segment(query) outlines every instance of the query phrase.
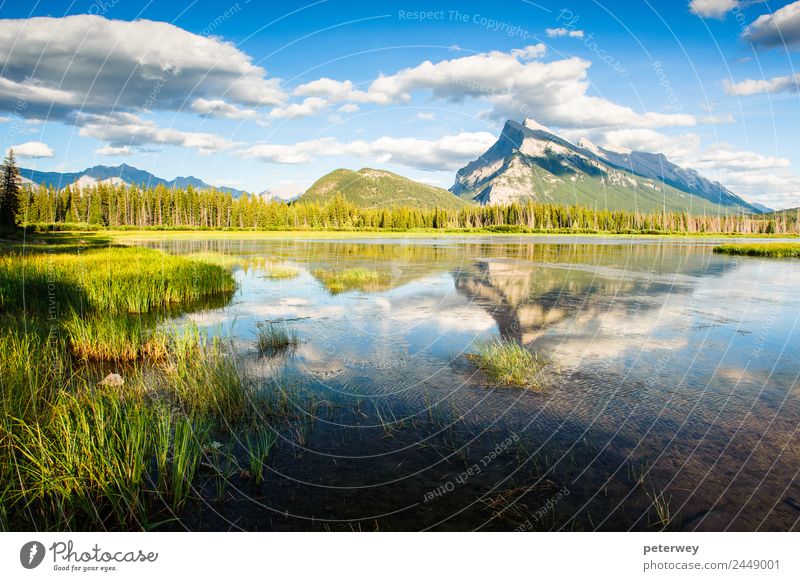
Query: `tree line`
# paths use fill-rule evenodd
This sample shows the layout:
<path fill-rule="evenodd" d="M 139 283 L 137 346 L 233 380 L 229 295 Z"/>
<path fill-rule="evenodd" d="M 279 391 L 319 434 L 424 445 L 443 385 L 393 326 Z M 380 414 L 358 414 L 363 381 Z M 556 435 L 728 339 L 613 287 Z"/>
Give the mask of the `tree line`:
<path fill-rule="evenodd" d="M 503 205 L 471 206 L 458 210 L 406 208 L 359 208 L 337 194 L 325 205 L 313 203 L 290 203 L 247 194 L 237 197 L 217 190 L 179 189 L 159 185 L 153 188 L 105 184 L 83 189 L 69 187 L 61 190 L 43 186 L 22 188 L 16 210 L 18 224 L 62 227 L 73 226 L 156 228 L 291 230 L 318 229 L 393 230 L 430 229 L 436 230 L 551 231 L 630 233 L 783 233 L 798 234 L 799 213 L 781 213 L 763 216 L 736 214 L 695 215 L 685 212 L 660 212 L 646 213 L 594 209 L 577 206 L 565 206 L 527 201 Z"/>

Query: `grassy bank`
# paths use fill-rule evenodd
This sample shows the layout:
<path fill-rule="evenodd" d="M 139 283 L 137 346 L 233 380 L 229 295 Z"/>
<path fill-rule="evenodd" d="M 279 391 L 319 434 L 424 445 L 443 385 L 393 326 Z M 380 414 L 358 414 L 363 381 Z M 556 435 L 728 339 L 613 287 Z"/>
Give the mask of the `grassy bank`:
<path fill-rule="evenodd" d="M 390 238 L 440 238 L 487 236 L 500 238 L 507 237 L 582 236 L 617 239 L 643 238 L 650 239 L 676 238 L 683 239 L 765 239 L 788 239 L 799 238 L 795 233 L 751 233 L 700 231 L 696 232 L 639 230 L 623 232 L 567 228 L 534 229 L 498 228 L 491 227 L 479 228 L 409 228 L 403 229 L 379 228 L 282 228 L 266 229 L 244 228 L 138 227 L 90 227 L 84 224 L 61 224 L 54 230 L 67 234 L 89 237 L 95 236 L 106 237 L 120 244 L 143 240 L 242 239 L 327 239 Z M 29 227 L 31 234 L 53 232 L 52 224 Z M 210 262 L 219 263 L 220 258 L 205 256 Z"/>
<path fill-rule="evenodd" d="M 793 234 L 758 234 L 698 232 L 693 233 L 677 232 L 631 232 L 623 233 L 588 230 L 559 229 L 553 230 L 507 231 L 480 228 L 462 229 L 407 229 L 403 230 L 333 229 L 258 230 L 252 229 L 180 229 L 139 228 L 126 230 L 108 229 L 95 233 L 108 236 L 120 243 L 139 240 L 173 239 L 177 240 L 200 239 L 284 239 L 288 238 L 307 239 L 408 238 L 422 237 L 429 238 L 441 238 L 484 236 L 501 238 L 506 237 L 586 236 L 590 237 L 620 239 L 643 238 L 659 239 L 663 238 L 720 239 L 789 239 L 799 237 Z"/>
<path fill-rule="evenodd" d="M 150 529 L 177 518 L 188 503 L 202 495 L 210 481 L 218 491 L 233 473 L 260 485 L 274 436 L 258 427 L 263 419 L 286 416 L 286 402 L 278 392 L 262 393 L 241 369 L 230 348 L 222 342 L 209 340 L 195 329 L 166 331 L 156 328 L 160 312 L 175 306 L 186 306 L 210 297 L 230 297 L 235 285 L 231 274 L 220 266 L 163 255 L 153 250 L 115 247 L 101 238 L 84 239 L 67 236 L 53 236 L 23 244 L 7 242 L 0 246 L 0 373 L 3 383 L 0 398 L 0 530 Z M 110 373 L 120 374 L 117 383 L 101 381 Z"/>
<path fill-rule="evenodd" d="M 781 258 L 793 258 L 800 257 L 800 244 L 796 243 L 774 243 L 764 244 L 752 243 L 750 244 L 729 244 L 717 246 L 713 249 L 715 253 L 735 255 Z"/>
<path fill-rule="evenodd" d="M 83 245 L 71 241 L 62 243 L 58 236 L 52 244 L 36 244 L 14 245 L 0 256 L 0 310 L 22 309 L 29 313 L 44 314 L 53 308 L 54 303 L 64 312 L 69 310 L 114 313 L 146 313 L 162 307 L 193 302 L 208 296 L 232 292 L 235 282 L 226 270 L 211 264 L 163 254 L 146 248 L 120 247 L 108 245 L 102 248 L 96 237 Z"/>

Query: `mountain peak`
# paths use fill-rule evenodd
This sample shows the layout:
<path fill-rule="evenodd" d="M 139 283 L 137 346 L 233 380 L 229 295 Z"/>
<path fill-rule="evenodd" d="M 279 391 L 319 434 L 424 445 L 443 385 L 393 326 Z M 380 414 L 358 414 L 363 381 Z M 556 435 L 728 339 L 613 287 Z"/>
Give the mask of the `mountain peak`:
<path fill-rule="evenodd" d="M 555 134 L 552 130 L 538 122 L 532 118 L 525 118 L 525 119 L 522 125 L 526 128 L 535 131 L 542 131 L 548 133 Z"/>
<path fill-rule="evenodd" d="M 587 150 L 598 156 L 601 156 L 601 148 L 596 145 L 587 138 L 585 137 L 581 137 L 576 144 L 577 146 Z"/>
<path fill-rule="evenodd" d="M 528 118 L 521 124 L 511 120 L 507 121 L 497 142 L 481 156 L 458 171 L 452 190 L 453 194 L 485 204 L 530 200 L 549 203 L 641 211 L 673 210 L 690 212 L 727 213 L 760 212 L 757 208 L 717 183 L 704 178 L 692 170 L 677 166 L 661 154 L 599 147 L 584 137 L 575 145 L 554 133 L 536 120 Z"/>

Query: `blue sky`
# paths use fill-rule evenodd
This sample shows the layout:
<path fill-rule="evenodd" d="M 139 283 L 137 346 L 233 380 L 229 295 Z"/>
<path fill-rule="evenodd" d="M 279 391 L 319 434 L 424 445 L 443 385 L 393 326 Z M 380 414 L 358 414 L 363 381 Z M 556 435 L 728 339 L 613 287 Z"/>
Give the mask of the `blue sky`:
<path fill-rule="evenodd" d="M 800 206 L 800 106 L 795 58 L 800 52 L 800 1 L 686 0 L 668 2 L 365 2 L 324 1 L 265 3 L 255 1 L 172 3 L 162 1 L 100 0 L 0 4 L 0 52 L 0 129 L 5 148 L 14 147 L 22 166 L 45 170 L 77 171 L 92 165 L 128 163 L 166 178 L 191 174 L 211 183 L 287 195 L 299 193 L 324 173 L 339 167 L 380 167 L 444 187 L 451 186 L 457 169 L 481 154 L 494 142 L 505 119 L 532 118 L 571 140 L 586 138 L 603 147 L 664 152 L 672 160 L 718 180 L 748 199 L 776 207 Z"/>

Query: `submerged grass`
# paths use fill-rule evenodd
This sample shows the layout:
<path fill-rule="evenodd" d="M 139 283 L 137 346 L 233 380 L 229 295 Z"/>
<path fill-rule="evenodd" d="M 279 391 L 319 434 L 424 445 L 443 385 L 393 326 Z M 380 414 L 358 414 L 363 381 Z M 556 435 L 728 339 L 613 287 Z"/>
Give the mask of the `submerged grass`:
<path fill-rule="evenodd" d="M 230 268 L 231 267 L 240 264 L 243 260 L 241 257 L 225 254 L 218 252 L 198 252 L 194 253 L 185 254 L 184 257 L 191 260 L 205 262 Z"/>
<path fill-rule="evenodd" d="M 388 274 L 375 270 L 363 268 L 354 268 L 342 270 L 329 270 L 317 269 L 313 274 L 325 287 L 331 294 L 338 294 L 344 292 L 356 290 L 365 291 L 379 291 L 388 288 L 390 278 Z"/>
<path fill-rule="evenodd" d="M 260 485 L 263 480 L 263 474 L 266 467 L 270 451 L 275 441 L 274 435 L 269 431 L 263 429 L 246 435 L 247 455 L 249 462 L 250 473 L 256 485 Z"/>
<path fill-rule="evenodd" d="M 796 243 L 754 243 L 746 244 L 727 244 L 714 247 L 713 252 L 723 254 L 781 258 L 795 258 L 800 257 L 800 244 Z"/>
<path fill-rule="evenodd" d="M 298 276 L 300 272 L 297 268 L 291 266 L 278 264 L 271 264 L 266 267 L 266 271 L 265 278 L 272 279 L 292 279 Z"/>
<path fill-rule="evenodd" d="M 299 338 L 297 332 L 294 327 L 288 324 L 267 322 L 258 325 L 256 343 L 258 351 L 262 355 L 272 355 L 288 349 L 297 347 L 299 343 Z"/>
<path fill-rule="evenodd" d="M 540 381 L 540 375 L 542 370 L 549 365 L 549 361 L 525 348 L 514 340 L 503 338 L 496 338 L 476 343 L 476 353 L 468 356 L 487 376 L 490 380 L 502 386 L 520 387 L 534 391 L 541 391 L 543 387 Z"/>

